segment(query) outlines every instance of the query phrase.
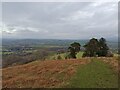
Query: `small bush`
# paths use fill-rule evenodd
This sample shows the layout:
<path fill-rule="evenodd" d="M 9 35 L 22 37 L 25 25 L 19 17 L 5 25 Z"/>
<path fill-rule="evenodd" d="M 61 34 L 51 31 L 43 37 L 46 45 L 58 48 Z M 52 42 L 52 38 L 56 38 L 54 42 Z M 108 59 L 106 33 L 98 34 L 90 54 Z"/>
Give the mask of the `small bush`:
<path fill-rule="evenodd" d="M 62 58 L 59 54 L 57 57 L 58 60 L 61 60 Z"/>

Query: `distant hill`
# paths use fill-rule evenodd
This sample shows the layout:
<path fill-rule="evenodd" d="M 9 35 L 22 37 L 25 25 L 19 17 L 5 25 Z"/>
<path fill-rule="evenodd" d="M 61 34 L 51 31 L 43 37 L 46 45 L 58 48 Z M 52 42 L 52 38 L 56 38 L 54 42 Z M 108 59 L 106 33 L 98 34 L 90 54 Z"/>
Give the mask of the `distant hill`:
<path fill-rule="evenodd" d="M 28 46 L 26 47 L 31 46 L 29 47 L 38 46 L 61 46 L 68 47 L 71 43 L 75 42 L 79 42 L 82 46 L 88 42 L 90 40 L 66 40 L 52 39 L 3 39 L 2 42 L 3 47 L 6 46 L 13 46 L 11 47 L 17 46 L 21 47 L 22 46 Z M 110 48 L 117 49 L 118 47 L 118 42 L 113 40 L 107 40 L 107 42 Z"/>

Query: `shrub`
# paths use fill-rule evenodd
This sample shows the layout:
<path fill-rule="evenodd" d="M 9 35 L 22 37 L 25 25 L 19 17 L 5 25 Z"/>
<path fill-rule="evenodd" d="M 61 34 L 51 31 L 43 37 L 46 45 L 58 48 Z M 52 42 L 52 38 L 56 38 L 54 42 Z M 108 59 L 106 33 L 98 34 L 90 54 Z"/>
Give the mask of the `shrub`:
<path fill-rule="evenodd" d="M 62 58 L 59 54 L 57 57 L 58 60 L 61 60 Z"/>

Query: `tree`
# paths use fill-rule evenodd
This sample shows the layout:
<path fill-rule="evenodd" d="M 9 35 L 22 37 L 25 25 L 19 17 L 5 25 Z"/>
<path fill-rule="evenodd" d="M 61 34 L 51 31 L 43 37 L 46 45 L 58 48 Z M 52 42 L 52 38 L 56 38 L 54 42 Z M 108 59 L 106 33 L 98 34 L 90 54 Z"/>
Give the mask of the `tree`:
<path fill-rule="evenodd" d="M 69 47 L 68 49 L 70 53 L 69 54 L 68 56 L 71 58 L 76 58 L 76 53 L 74 48 L 73 47 Z"/>
<path fill-rule="evenodd" d="M 81 45 L 79 43 L 75 42 L 71 44 L 70 43 L 70 47 L 68 49 L 70 53 L 69 52 L 69 57 L 72 58 L 76 58 L 76 54 L 80 51 L 80 47 Z"/>
<path fill-rule="evenodd" d="M 98 56 L 99 57 L 103 56 L 107 56 L 109 48 L 107 45 L 106 40 L 104 38 L 100 38 L 99 41 L 97 39 L 94 38 L 90 39 L 90 40 L 85 46 L 84 44 L 85 51 L 83 55 L 83 57 L 89 56 L 87 57 L 93 57 Z M 113 55 L 108 55 L 111 56 Z"/>
<path fill-rule="evenodd" d="M 73 47 L 75 51 L 75 52 L 79 52 L 80 51 L 80 47 L 81 45 L 79 43 L 75 42 L 71 44 L 71 47 Z"/>
<path fill-rule="evenodd" d="M 96 56 L 96 52 L 97 53 L 99 49 L 98 44 L 98 40 L 94 38 L 92 38 L 85 46 L 84 44 L 85 51 L 83 55 L 85 55 L 83 57 L 87 56 L 92 57 Z"/>
<path fill-rule="evenodd" d="M 109 48 L 106 43 L 106 42 L 105 38 L 100 38 L 99 41 L 99 51 L 97 53 L 99 57 L 102 56 L 107 56 Z"/>
<path fill-rule="evenodd" d="M 57 60 L 61 60 L 62 58 L 59 54 L 57 57 Z"/>

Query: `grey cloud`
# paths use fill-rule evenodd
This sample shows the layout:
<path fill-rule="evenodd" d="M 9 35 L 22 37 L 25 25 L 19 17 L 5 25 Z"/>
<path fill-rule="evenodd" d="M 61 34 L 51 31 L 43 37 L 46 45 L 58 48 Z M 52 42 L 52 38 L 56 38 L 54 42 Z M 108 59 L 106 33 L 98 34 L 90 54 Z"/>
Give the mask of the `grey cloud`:
<path fill-rule="evenodd" d="M 92 37 L 102 37 L 100 36 L 109 37 L 111 34 L 113 37 L 117 35 L 118 31 L 117 30 L 117 3 L 101 3 L 81 2 L 77 3 L 73 2 L 69 3 L 59 3 L 61 2 L 55 3 L 40 3 L 32 3 L 28 2 L 26 3 L 24 2 L 20 3 L 10 2 L 8 3 L 3 3 L 3 21 L 7 28 L 7 30 L 4 30 L 3 35 L 4 33 L 3 37 L 10 37 L 17 38 L 19 35 L 19 38 L 43 38 L 62 39 L 84 39 Z M 12 32 L 11 33 L 11 34 L 8 33 Z"/>

